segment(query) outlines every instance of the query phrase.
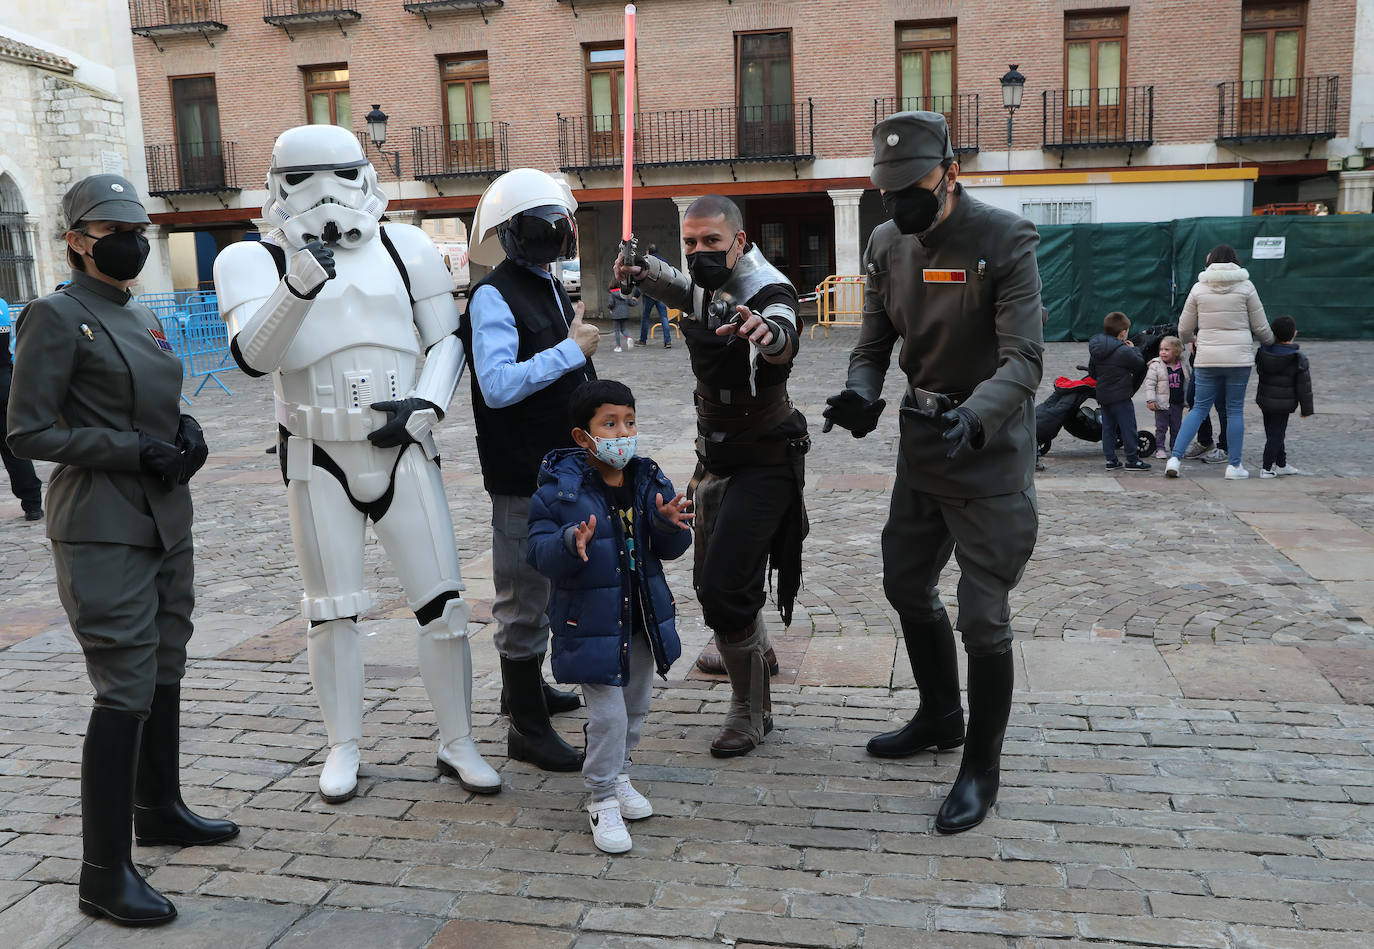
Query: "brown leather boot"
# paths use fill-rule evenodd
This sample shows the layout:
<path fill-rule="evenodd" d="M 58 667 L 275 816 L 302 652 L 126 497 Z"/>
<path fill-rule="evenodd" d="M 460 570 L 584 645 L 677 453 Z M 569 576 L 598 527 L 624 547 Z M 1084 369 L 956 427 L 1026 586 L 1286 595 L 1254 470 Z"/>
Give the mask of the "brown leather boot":
<path fill-rule="evenodd" d="M 695 663 L 697 669 L 708 674 L 723 676 L 727 675 L 727 669 L 718 651 L 706 651 L 699 656 Z M 781 669 L 774 650 L 771 646 L 764 652 L 764 657 L 769 665 L 770 676 L 777 676 Z"/>
<path fill-rule="evenodd" d="M 739 756 L 752 751 L 773 728 L 768 664 L 765 658 L 766 629 L 761 619 L 757 616 L 751 626 L 732 634 L 717 634 L 717 646 L 728 674 L 733 693 L 727 718 L 721 731 L 711 743 L 710 754 L 722 758 Z"/>

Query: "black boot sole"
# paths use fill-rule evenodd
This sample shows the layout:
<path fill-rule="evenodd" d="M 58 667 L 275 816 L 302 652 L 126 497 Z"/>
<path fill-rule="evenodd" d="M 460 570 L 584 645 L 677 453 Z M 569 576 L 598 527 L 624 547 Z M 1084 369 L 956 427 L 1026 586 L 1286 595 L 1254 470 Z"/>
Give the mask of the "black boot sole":
<path fill-rule="evenodd" d="M 163 835 L 135 836 L 136 844 L 141 847 L 160 846 L 170 846 L 187 847 L 213 845 L 233 839 L 239 835 L 240 829 L 236 828 L 231 832 L 212 837 L 194 838 L 169 836 Z"/>
<path fill-rule="evenodd" d="M 487 795 L 493 795 L 499 793 L 502 789 L 502 783 L 491 787 L 468 784 L 456 768 L 441 758 L 436 758 L 437 764 L 440 775 L 454 778 L 462 788 L 472 793 Z"/>
<path fill-rule="evenodd" d="M 111 912 L 84 898 L 79 898 L 79 908 L 82 913 L 91 917 L 108 919 L 120 925 L 128 927 L 151 927 L 163 925 L 172 921 L 177 918 L 177 912 L 174 906 L 170 915 L 155 917 L 126 918 Z"/>
<path fill-rule="evenodd" d="M 529 763 L 545 771 L 561 773 L 577 772 L 582 769 L 585 759 L 585 753 L 576 753 L 576 757 L 553 761 L 542 759 L 533 746 L 533 740 L 519 733 L 511 726 L 508 736 L 508 758 Z"/>
<path fill-rule="evenodd" d="M 870 746 L 866 746 L 866 751 L 870 756 L 887 759 L 898 759 L 910 757 L 926 752 L 934 752 L 951 750 L 962 747 L 966 741 L 963 737 L 952 741 L 929 743 L 911 750 L 893 751 L 876 750 Z"/>

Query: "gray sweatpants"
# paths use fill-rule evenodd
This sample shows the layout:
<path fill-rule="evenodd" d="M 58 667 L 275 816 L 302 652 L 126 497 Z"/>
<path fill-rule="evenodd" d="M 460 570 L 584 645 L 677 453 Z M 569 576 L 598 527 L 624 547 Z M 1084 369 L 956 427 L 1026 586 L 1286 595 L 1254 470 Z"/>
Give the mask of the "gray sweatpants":
<path fill-rule="evenodd" d="M 498 653 L 507 659 L 522 660 L 544 655 L 548 651 L 549 629 L 546 611 L 550 590 L 550 581 L 527 562 L 529 497 L 494 495 L 492 499 L 494 604 L 492 611 L 497 627 L 493 639 Z"/>
<path fill-rule="evenodd" d="M 615 777 L 628 771 L 631 754 L 640 741 L 643 723 L 650 705 L 655 667 L 651 648 L 642 634 L 631 637 L 628 680 L 623 687 L 599 684 L 580 684 L 587 707 L 586 754 L 583 769 L 584 783 L 594 802 L 614 798 Z"/>

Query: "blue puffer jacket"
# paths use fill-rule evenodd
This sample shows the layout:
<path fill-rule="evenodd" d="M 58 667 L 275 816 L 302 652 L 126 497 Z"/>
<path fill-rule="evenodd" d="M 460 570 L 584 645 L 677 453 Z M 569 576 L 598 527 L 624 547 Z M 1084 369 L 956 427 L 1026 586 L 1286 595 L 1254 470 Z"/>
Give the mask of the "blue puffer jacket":
<path fill-rule="evenodd" d="M 631 586 L 620 519 L 611 512 L 606 486 L 583 448 L 563 448 L 548 453 L 541 464 L 538 488 L 531 501 L 527 560 L 553 583 L 547 611 L 552 635 L 551 667 L 556 681 L 623 686 L 628 674 L 628 650 L 632 631 Z M 693 531 L 679 529 L 657 515 L 655 494 L 667 501 L 676 496 L 673 486 L 652 459 L 633 457 L 624 471 L 635 493 L 635 548 L 639 553 L 643 610 L 658 673 L 663 676 L 682 653 L 675 627 L 676 607 L 664 577 L 661 560 L 679 558 L 690 546 Z M 584 562 L 576 552 L 570 531 L 594 514 L 597 523 Z"/>

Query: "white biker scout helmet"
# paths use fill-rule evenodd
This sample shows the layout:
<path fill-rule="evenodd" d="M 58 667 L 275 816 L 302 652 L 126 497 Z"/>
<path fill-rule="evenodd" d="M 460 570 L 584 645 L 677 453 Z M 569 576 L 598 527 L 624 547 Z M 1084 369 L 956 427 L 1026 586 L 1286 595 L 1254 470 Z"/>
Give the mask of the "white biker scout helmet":
<path fill-rule="evenodd" d="M 506 256 L 518 262 L 540 265 L 575 257 L 577 253 L 577 237 L 574 216 L 577 206 L 569 185 L 538 169 L 522 168 L 504 173 L 488 187 L 480 199 L 474 218 L 473 237 L 469 250 L 470 259 L 483 266 L 494 267 Z"/>
<path fill-rule="evenodd" d="M 296 249 L 317 238 L 329 245 L 358 246 L 377 237 L 377 224 L 388 202 L 379 187 L 376 171 L 365 155 L 357 137 L 347 129 L 331 125 L 305 125 L 286 130 L 275 142 L 267 177 L 268 198 L 263 208 L 264 219 L 281 230 L 289 246 Z"/>

